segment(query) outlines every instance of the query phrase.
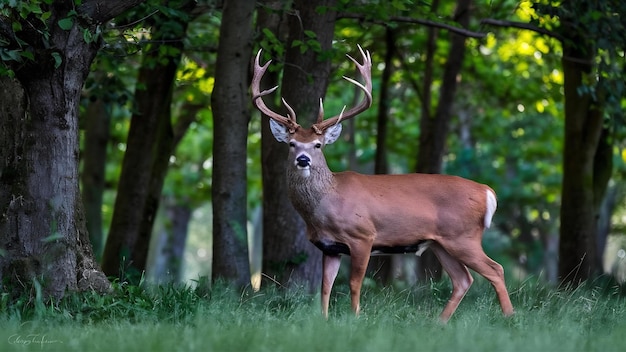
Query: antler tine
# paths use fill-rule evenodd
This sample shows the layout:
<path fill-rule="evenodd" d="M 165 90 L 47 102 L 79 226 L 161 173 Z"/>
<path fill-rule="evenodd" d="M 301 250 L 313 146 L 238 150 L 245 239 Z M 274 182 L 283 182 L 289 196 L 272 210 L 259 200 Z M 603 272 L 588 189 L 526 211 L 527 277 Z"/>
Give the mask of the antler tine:
<path fill-rule="evenodd" d="M 262 51 L 260 48 L 255 58 L 253 79 L 251 84 L 252 98 L 254 104 L 262 113 L 274 120 L 284 125 L 289 129 L 290 133 L 293 133 L 299 126 L 296 121 L 296 116 L 294 110 L 288 105 L 284 99 L 282 99 L 289 113 L 285 116 L 278 114 L 267 107 L 262 98 L 264 96 L 272 93 L 279 87 L 277 86 L 260 92 L 260 83 L 263 76 L 272 61 L 270 60 L 262 66 L 260 64 L 260 58 Z"/>
<path fill-rule="evenodd" d="M 346 112 L 336 116 L 322 121 L 323 116 L 320 115 L 317 122 L 313 127 L 317 134 L 321 134 L 326 129 L 342 120 L 346 120 L 355 116 L 369 108 L 372 103 L 372 90 L 371 69 L 372 63 L 369 51 L 364 51 L 359 44 L 358 47 L 363 59 L 363 65 L 349 55 L 346 55 L 356 66 L 365 83 L 363 84 L 349 77 L 343 76 L 344 79 L 355 85 L 363 91 L 365 95 L 362 101 L 356 106 L 350 109 Z"/>

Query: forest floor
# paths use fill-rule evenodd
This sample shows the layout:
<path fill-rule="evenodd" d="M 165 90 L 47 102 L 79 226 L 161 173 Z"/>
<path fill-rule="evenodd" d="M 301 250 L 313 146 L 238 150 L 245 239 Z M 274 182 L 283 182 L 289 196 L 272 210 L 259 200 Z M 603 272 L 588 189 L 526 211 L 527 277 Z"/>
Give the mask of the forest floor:
<path fill-rule="evenodd" d="M 115 293 L 105 296 L 89 293 L 74 294 L 55 304 L 27 298 L 9 305 L 7 296 L 2 296 L 0 319 L 0 350 L 5 351 L 330 351 L 593 351 L 622 351 L 625 345 L 626 327 L 626 296 L 623 289 L 611 284 L 599 286 L 590 285 L 574 290 L 557 290 L 535 280 L 528 280 L 508 289 L 517 313 L 511 318 L 503 318 L 493 289 L 485 282 L 478 279 L 447 326 L 438 322 L 437 317 L 445 304 L 450 290 L 449 282 L 444 282 L 405 289 L 367 287 L 362 294 L 362 314 L 357 318 L 350 312 L 349 289 L 345 284 L 338 284 L 331 298 L 330 318 L 327 322 L 320 315 L 319 296 L 296 289 L 290 291 L 267 287 L 258 292 L 247 290 L 239 291 L 223 286 L 215 286 L 210 290 L 200 290 L 189 287 L 163 286 L 144 287 L 115 284 Z"/>

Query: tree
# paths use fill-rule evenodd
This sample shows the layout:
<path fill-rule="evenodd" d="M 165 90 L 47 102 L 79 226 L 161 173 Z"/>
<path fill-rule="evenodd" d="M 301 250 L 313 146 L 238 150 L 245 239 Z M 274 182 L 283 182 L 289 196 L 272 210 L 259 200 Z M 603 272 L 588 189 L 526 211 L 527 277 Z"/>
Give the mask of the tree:
<path fill-rule="evenodd" d="M 183 1 L 169 6 L 180 6 L 169 10 L 168 15 L 155 15 L 147 21 L 153 27 L 151 43 L 146 46 L 135 92 L 135 101 L 136 109 L 132 117 L 117 194 L 114 213 L 103 257 L 102 268 L 107 275 L 125 278 L 137 279 L 145 271 L 152 230 L 170 157 L 174 147 L 174 135 L 172 125 L 171 108 L 173 85 L 183 48 L 182 40 L 191 17 L 189 14 L 195 6 L 194 1 Z"/>
<path fill-rule="evenodd" d="M 563 48 L 562 64 L 564 79 L 564 93 L 565 137 L 563 153 L 563 180 L 561 194 L 559 259 L 559 279 L 562 284 L 576 286 L 582 282 L 599 274 L 602 249 L 597 248 L 598 219 L 601 205 L 612 171 L 612 145 L 615 141 L 615 123 L 624 93 L 624 83 L 620 73 L 623 68 L 617 64 L 623 57 L 623 45 L 626 39 L 626 32 L 621 15 L 626 10 L 624 2 L 608 0 L 595 2 L 533 3 L 536 13 L 529 24 L 511 21 L 483 20 L 485 24 L 529 29 L 559 39 Z"/>
<path fill-rule="evenodd" d="M 288 18 L 289 32 L 286 47 L 285 64 L 280 93 L 296 112 L 300 124 L 307 125 L 314 123 L 318 115 L 319 99 L 325 95 L 330 71 L 330 57 L 336 13 L 334 9 L 335 0 L 295 0 Z M 263 271 L 283 284 L 305 284 L 311 290 L 320 286 L 321 280 L 321 252 L 308 241 L 304 223 L 287 199 L 287 190 L 285 168 L 287 150 L 283 147 L 272 147 L 270 160 L 263 157 L 264 169 L 264 183 L 271 183 L 264 186 L 263 259 Z M 271 138 L 273 143 L 278 144 L 271 135 L 265 133 L 264 138 Z"/>
<path fill-rule="evenodd" d="M 377 114 L 377 132 L 376 136 L 377 142 L 374 171 L 377 174 L 385 174 L 389 173 L 389 166 L 387 160 L 387 141 L 388 139 L 387 128 L 390 118 L 389 113 L 390 111 L 391 99 L 390 95 L 391 77 L 393 70 L 393 60 L 395 53 L 395 29 L 388 27 L 385 30 L 385 43 L 384 68 L 381 79 L 379 98 L 379 104 Z M 393 277 L 394 258 L 391 256 L 378 256 L 370 258 L 368 271 L 372 273 L 375 279 L 385 285 L 389 285 Z M 348 121 L 354 122 L 352 119 Z M 395 258 L 399 258 L 396 254 Z"/>
<path fill-rule="evenodd" d="M 77 5 L 74 1 L 48 2 L 17 2 L 2 6 L 0 14 L 1 73 L 15 76 L 15 80 L 6 76 L 2 78 L 3 95 L 0 101 L 2 140 L 2 163 L 0 179 L 0 205 L 3 216 L 0 220 L 0 246 L 5 253 L 0 260 L 0 273 L 3 289 L 18 294 L 40 285 L 45 297 L 60 298 L 68 291 L 93 289 L 106 292 L 111 286 L 94 261 L 84 221 L 84 214 L 79 189 L 78 164 L 79 133 L 78 126 L 78 108 L 83 84 L 99 46 L 98 34 L 102 24 L 122 12 L 137 5 L 143 1 L 100 1 L 86 0 Z"/>
<path fill-rule="evenodd" d="M 293 255 L 290 247 L 281 245 L 281 241 L 291 235 L 289 230 L 299 232 L 303 225 L 302 221 L 287 197 L 287 186 L 285 180 L 286 159 L 287 149 L 283 143 L 277 143 L 270 130 L 269 119 L 265 116 L 261 116 L 262 134 L 261 162 L 262 172 L 262 207 L 263 211 L 262 220 L 262 272 L 275 282 L 288 284 L 290 273 L 285 271 L 287 259 Z M 288 4 L 281 0 L 266 0 L 257 9 L 257 20 L 256 27 L 262 35 L 261 44 L 265 52 L 276 58 L 275 62 L 284 61 L 284 44 L 287 40 L 288 32 L 286 14 Z M 270 70 L 261 84 L 263 90 L 279 85 L 279 70 Z M 266 98 L 272 109 L 277 110 L 277 104 Z"/>
<path fill-rule="evenodd" d="M 466 37 L 460 34 L 450 33 L 450 47 L 443 74 L 437 106 L 434 115 L 430 113 L 430 85 L 426 86 L 432 82 L 432 73 L 428 73 L 423 92 L 422 102 L 423 106 L 420 122 L 420 133 L 416 172 L 427 173 L 443 173 L 443 160 L 449 127 L 452 116 L 456 90 L 458 83 L 458 76 L 464 63 L 465 45 Z M 425 281 L 431 279 L 440 279 L 442 274 L 441 265 L 432 252 L 428 251 L 418 258 L 418 278 Z M 458 0 L 453 19 L 463 27 L 469 26 L 471 0 Z M 428 57 L 427 62 L 431 65 L 427 69 L 432 71 L 432 59 L 434 48 L 432 44 L 435 34 L 431 28 L 429 35 Z M 438 1 L 432 3 L 434 13 L 437 9 Z"/>
<path fill-rule="evenodd" d="M 615 1 L 578 2 L 566 2 L 557 11 L 560 21 L 558 32 L 562 37 L 563 51 L 562 62 L 564 77 L 565 119 L 565 137 L 561 215 L 559 276 L 562 283 L 578 285 L 582 281 L 598 275 L 601 269 L 596 239 L 600 206 L 612 173 L 612 151 L 611 130 L 604 124 L 607 113 L 611 108 L 608 97 L 623 90 L 614 90 L 613 76 L 606 65 L 614 65 L 615 60 L 623 60 L 615 50 L 623 50 L 626 37 L 624 23 L 616 14 L 623 14 L 626 9 L 623 2 Z M 600 64 L 594 63 L 599 56 Z"/>
<path fill-rule="evenodd" d="M 250 284 L 250 273 L 248 263 L 246 193 L 247 184 L 246 165 L 247 158 L 246 147 L 250 109 L 248 89 L 250 61 L 252 49 L 252 21 L 255 3 L 247 0 L 226 1 L 223 8 L 216 66 L 215 85 L 211 99 L 214 125 L 213 164 L 214 169 L 212 189 L 213 209 L 213 246 L 214 250 L 212 275 L 214 280 L 222 278 L 240 286 Z"/>

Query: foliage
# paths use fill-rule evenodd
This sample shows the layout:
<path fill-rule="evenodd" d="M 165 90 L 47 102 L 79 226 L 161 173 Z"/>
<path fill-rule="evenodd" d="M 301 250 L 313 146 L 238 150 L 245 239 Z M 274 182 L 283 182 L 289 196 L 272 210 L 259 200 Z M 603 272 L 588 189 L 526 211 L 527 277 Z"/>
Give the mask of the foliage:
<path fill-rule="evenodd" d="M 25 67 L 28 63 L 41 62 L 49 62 L 56 69 L 61 65 L 63 58 L 59 51 L 50 40 L 52 31 L 58 28 L 64 31 L 68 31 L 75 27 L 82 33 L 83 40 L 87 43 L 95 43 L 100 39 L 101 29 L 99 25 L 94 25 L 77 11 L 77 7 L 81 4 L 83 0 L 75 0 L 63 6 L 52 7 L 53 0 L 21 1 L 13 0 L 0 3 L 0 29 L 0 75 L 14 76 L 16 70 Z"/>
<path fill-rule="evenodd" d="M 613 123 L 613 127 L 618 129 L 621 139 L 624 135 L 624 127 L 625 123 L 622 111 L 626 103 L 626 85 L 623 80 L 624 64 L 624 53 L 626 38 L 626 24 L 623 17 L 626 12 L 626 2 L 615 0 L 605 0 L 564 6 L 557 2 L 550 1 L 544 2 L 533 2 L 532 6 L 536 12 L 531 13 L 530 20 L 540 26 L 554 31 L 558 37 L 565 41 L 565 45 L 581 49 L 590 42 L 593 52 L 587 52 L 582 55 L 590 58 L 592 64 L 597 72 L 592 80 L 579 87 L 579 95 L 590 93 L 595 102 L 601 105 L 607 115 Z M 573 36 L 559 32 L 573 29 L 577 32 Z M 567 38 L 584 38 L 581 42 L 571 43 L 572 39 Z"/>
<path fill-rule="evenodd" d="M 511 293 L 517 315 L 508 319 L 502 317 L 491 287 L 484 280 L 475 284 L 448 325 L 442 326 L 436 319 L 445 302 L 450 288 L 447 282 L 403 290 L 372 288 L 364 289 L 362 315 L 356 319 L 349 310 L 348 285 L 339 285 L 338 290 L 331 298 L 331 317 L 325 322 L 318 313 L 318 297 L 299 290 L 282 290 L 271 287 L 256 293 L 246 290 L 239 292 L 219 283 L 209 291 L 187 286 L 173 286 L 139 287 L 116 283 L 114 295 L 102 296 L 89 292 L 69 296 L 57 304 L 24 300 L 13 306 L 3 306 L 0 318 L 0 340 L 11 350 L 63 349 L 69 351 L 93 351 L 119 349 L 127 351 L 218 350 L 279 351 L 414 350 L 416 345 L 425 350 L 506 351 L 567 350 L 618 350 L 622 345 L 622 335 L 626 332 L 624 296 L 619 294 L 614 286 L 600 283 L 572 291 L 560 291 L 545 286 L 533 278 L 520 283 Z"/>

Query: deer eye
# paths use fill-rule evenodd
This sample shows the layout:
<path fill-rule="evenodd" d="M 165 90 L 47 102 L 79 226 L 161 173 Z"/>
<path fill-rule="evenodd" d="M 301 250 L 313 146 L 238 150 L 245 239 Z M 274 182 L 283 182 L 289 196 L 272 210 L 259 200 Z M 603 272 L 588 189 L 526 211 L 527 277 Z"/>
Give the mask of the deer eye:
<path fill-rule="evenodd" d="M 315 146 L 315 148 L 320 149 L 322 146 L 322 144 L 320 143 L 316 143 Z"/>

